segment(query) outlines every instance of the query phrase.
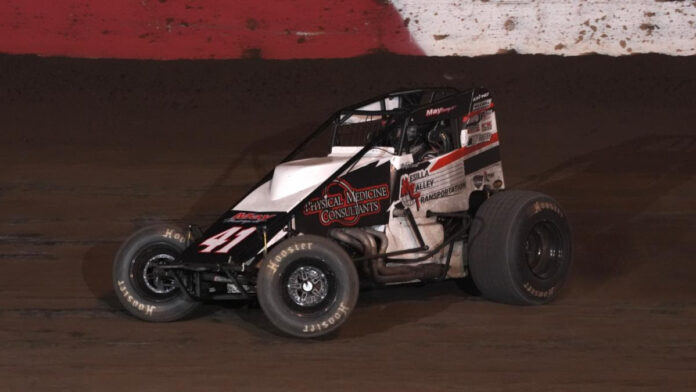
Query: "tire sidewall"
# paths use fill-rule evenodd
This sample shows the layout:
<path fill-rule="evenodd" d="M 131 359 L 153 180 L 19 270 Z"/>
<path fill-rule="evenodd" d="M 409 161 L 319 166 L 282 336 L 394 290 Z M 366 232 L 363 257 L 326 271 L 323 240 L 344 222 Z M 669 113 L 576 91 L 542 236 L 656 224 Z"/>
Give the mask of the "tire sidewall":
<path fill-rule="evenodd" d="M 298 337 L 317 337 L 331 333 L 343 324 L 354 308 L 357 301 L 359 286 L 357 271 L 351 259 L 339 245 L 322 237 L 311 235 L 302 235 L 283 241 L 274 247 L 260 265 L 257 286 L 257 295 L 263 311 L 274 325 L 287 334 Z M 282 286 L 285 279 L 303 259 L 310 259 L 321 264 L 333 275 L 334 286 L 334 297 L 317 312 L 303 315 L 287 303 L 287 288 Z"/>
<path fill-rule="evenodd" d="M 198 303 L 179 290 L 178 295 L 162 300 L 154 300 L 146 297 L 137 283 L 134 282 L 135 276 L 131 266 L 140 252 L 152 246 L 165 246 L 180 254 L 186 247 L 186 237 L 183 230 L 177 226 L 167 225 L 159 225 L 144 228 L 136 232 L 125 241 L 119 250 L 115 258 L 113 268 L 113 283 L 116 294 L 122 305 L 132 314 L 141 319 L 149 321 L 172 321 L 184 317 L 197 307 Z"/>

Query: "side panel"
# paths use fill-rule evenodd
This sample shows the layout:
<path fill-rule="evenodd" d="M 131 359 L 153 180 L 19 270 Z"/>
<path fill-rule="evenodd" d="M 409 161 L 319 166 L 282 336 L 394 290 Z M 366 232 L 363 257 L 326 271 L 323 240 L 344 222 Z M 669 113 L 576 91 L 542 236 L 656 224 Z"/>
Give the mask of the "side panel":
<path fill-rule="evenodd" d="M 413 163 L 410 156 L 401 156 L 395 163 L 398 180 L 393 192 L 393 200 L 396 206 L 409 208 L 415 218 L 425 242 L 431 248 L 442 243 L 444 235 L 442 227 L 435 218 L 427 218 L 427 212 L 451 212 L 469 210 L 469 195 L 474 191 L 502 189 L 504 185 L 494 105 L 489 92 L 484 89 L 476 89 L 471 100 L 470 111 L 461 117 L 459 124 L 459 133 L 461 147 L 444 154 L 425 161 Z M 388 252 L 414 248 L 419 245 L 405 217 L 399 215 L 391 217 L 387 230 L 389 241 Z M 423 108 L 421 119 L 427 118 L 429 108 Z M 434 255 L 435 261 L 444 260 L 444 254 Z M 452 105 L 444 107 L 456 106 L 450 112 L 457 111 L 459 107 L 453 99 Z M 439 104 L 431 113 L 442 111 Z M 462 248 L 458 246 L 455 252 L 462 253 Z M 416 257 L 418 255 L 407 255 L 402 258 Z M 456 264 L 456 257 L 452 265 Z"/>
<path fill-rule="evenodd" d="M 489 92 L 484 89 L 478 89 L 473 99 L 471 112 L 462 119 L 461 143 L 463 147 L 459 153 L 453 155 L 455 159 L 463 158 L 468 183 L 471 191 L 487 189 L 495 190 L 504 189 L 505 185 L 501 161 L 498 130 L 494 103 Z"/>
<path fill-rule="evenodd" d="M 201 237 L 187 248 L 181 258 L 187 262 L 216 263 L 226 263 L 230 261 L 238 263 L 244 262 L 256 256 L 264 248 L 264 240 L 269 247 L 277 237 L 283 234 L 283 230 L 287 225 L 289 218 L 289 214 L 282 212 L 257 212 L 230 210 L 217 220 L 217 222 L 207 229 Z"/>
<path fill-rule="evenodd" d="M 388 209 L 391 197 L 390 184 L 390 166 L 387 160 L 366 165 L 335 179 L 324 188 L 317 190 L 311 194 L 307 202 L 298 209 L 295 215 L 295 228 L 299 231 L 305 233 L 322 234 L 334 227 L 353 227 L 382 225 L 388 222 Z"/>
<path fill-rule="evenodd" d="M 415 248 L 419 246 L 418 240 L 407 219 L 403 214 L 394 214 L 401 207 L 410 209 L 425 244 L 431 249 L 440 245 L 444 240 L 444 232 L 443 227 L 435 217 L 427 217 L 427 211 L 442 212 L 462 211 L 468 209 L 468 196 L 465 172 L 463 162 L 459 161 L 441 170 L 433 170 L 434 165 L 446 154 L 432 159 L 413 164 L 406 164 L 402 166 L 397 162 L 396 178 L 394 204 L 396 208 L 391 210 L 391 218 L 387 226 L 386 233 L 389 241 L 388 252 Z M 422 262 L 444 262 L 446 255 L 446 250 L 444 249 L 431 258 Z M 413 253 L 399 256 L 403 258 L 413 258 L 420 257 L 424 253 Z M 411 156 L 405 156 L 405 163 L 411 160 Z"/>
<path fill-rule="evenodd" d="M 441 168 L 435 166 L 441 158 L 437 157 L 433 159 L 422 162 L 398 171 L 399 179 L 399 187 L 398 197 L 405 207 L 410 208 L 412 213 L 416 218 L 425 216 L 428 210 L 436 212 L 448 212 L 465 210 L 468 205 L 466 198 L 462 196 L 466 192 L 465 169 L 462 161 L 458 161 Z"/>

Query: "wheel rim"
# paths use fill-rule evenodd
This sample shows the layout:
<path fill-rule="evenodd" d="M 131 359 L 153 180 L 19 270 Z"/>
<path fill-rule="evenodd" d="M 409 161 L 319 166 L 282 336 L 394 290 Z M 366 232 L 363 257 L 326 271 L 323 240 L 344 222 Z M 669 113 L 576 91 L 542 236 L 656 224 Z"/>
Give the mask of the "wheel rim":
<path fill-rule="evenodd" d="M 304 308 L 316 306 L 324 300 L 328 294 L 328 280 L 325 273 L 315 266 L 301 266 L 290 273 L 286 287 L 289 295 L 296 305 Z"/>
<path fill-rule="evenodd" d="M 528 234 L 524 244 L 524 251 L 528 266 L 533 275 L 540 279 L 548 279 L 554 276 L 559 269 L 563 255 L 561 236 L 559 228 L 549 221 L 543 221 L 535 224 L 531 229 Z"/>
<path fill-rule="evenodd" d="M 159 302 L 168 300 L 178 295 L 176 281 L 164 270 L 158 267 L 170 264 L 179 256 L 179 251 L 165 244 L 154 244 L 140 250 L 131 261 L 130 276 L 135 289 L 145 298 L 152 301 Z"/>
<path fill-rule="evenodd" d="M 177 288 L 176 281 L 163 270 L 159 266 L 170 264 L 176 258 L 169 254 L 159 254 L 150 258 L 145 265 L 143 269 L 143 279 L 144 283 L 149 290 L 157 294 L 169 294 Z"/>
<path fill-rule="evenodd" d="M 296 311 L 298 315 L 310 315 L 323 310 L 331 305 L 335 299 L 337 286 L 334 274 L 322 260 L 311 258 L 305 258 L 296 261 L 288 266 L 284 277 L 281 281 L 283 297 L 288 306 Z"/>

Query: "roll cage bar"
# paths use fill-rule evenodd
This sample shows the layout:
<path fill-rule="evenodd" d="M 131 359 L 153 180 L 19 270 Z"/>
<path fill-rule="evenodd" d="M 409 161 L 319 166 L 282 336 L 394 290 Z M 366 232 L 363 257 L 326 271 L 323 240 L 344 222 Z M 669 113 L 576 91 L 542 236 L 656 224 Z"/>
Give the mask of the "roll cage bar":
<path fill-rule="evenodd" d="M 395 121 L 388 123 L 354 156 L 332 174 L 324 183 L 320 184 L 317 188 L 324 188 L 340 174 L 353 165 L 387 136 L 390 131 L 396 127 L 402 126 L 404 130 L 410 120 L 409 115 L 416 111 L 452 97 L 460 93 L 457 89 L 449 87 L 438 87 L 434 88 L 424 88 L 405 90 L 398 90 L 385 94 L 380 95 L 344 108 L 334 113 L 282 160 L 281 163 L 291 161 L 300 154 L 309 143 L 333 124 L 333 132 L 331 140 L 332 146 L 335 141 L 336 128 L 353 115 L 368 115 L 395 116 Z M 266 182 L 272 179 L 274 169 L 272 169 L 236 202 L 235 205 L 245 198 L 254 190 Z M 386 99 L 400 98 L 402 104 L 397 108 L 386 110 Z M 395 153 L 400 156 L 404 146 L 405 132 L 402 132 L 401 139 Z M 380 101 L 380 110 L 364 110 L 360 108 Z M 471 89 L 472 94 L 476 89 Z M 303 200 L 300 206 L 307 200 Z"/>

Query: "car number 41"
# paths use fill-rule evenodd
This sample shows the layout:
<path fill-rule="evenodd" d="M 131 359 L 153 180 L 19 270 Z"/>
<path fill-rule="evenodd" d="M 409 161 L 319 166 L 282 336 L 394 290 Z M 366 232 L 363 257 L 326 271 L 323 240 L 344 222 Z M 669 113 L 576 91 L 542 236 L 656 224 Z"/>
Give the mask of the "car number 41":
<path fill-rule="evenodd" d="M 241 242 L 253 232 L 257 229 L 254 227 L 243 229 L 237 225 L 228 229 L 207 239 L 198 245 L 205 248 L 199 250 L 199 253 L 211 253 L 214 249 L 219 248 L 213 253 L 227 253 L 235 246 Z"/>

